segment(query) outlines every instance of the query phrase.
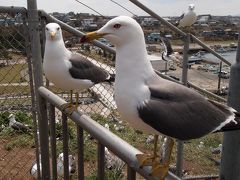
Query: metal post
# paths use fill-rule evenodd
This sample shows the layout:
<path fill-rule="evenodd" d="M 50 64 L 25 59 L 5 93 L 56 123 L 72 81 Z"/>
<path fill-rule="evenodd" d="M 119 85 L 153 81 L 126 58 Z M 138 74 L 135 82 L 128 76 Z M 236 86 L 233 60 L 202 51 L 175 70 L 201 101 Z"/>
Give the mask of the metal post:
<path fill-rule="evenodd" d="M 62 130 L 63 134 L 63 150 L 64 162 L 63 160 L 64 164 L 64 180 L 69 180 L 69 161 L 68 156 L 69 158 L 68 147 L 68 130 L 67 117 L 63 112 L 62 114 L 62 124 L 63 132 Z"/>
<path fill-rule="evenodd" d="M 83 180 L 84 178 L 84 135 L 83 130 L 80 126 L 76 124 L 77 128 L 77 137 L 78 153 L 78 180 Z"/>
<path fill-rule="evenodd" d="M 220 91 L 221 85 L 221 80 L 222 66 L 222 61 L 220 61 L 219 66 L 218 80 L 218 85 L 217 89 L 218 95 L 221 93 L 221 89 Z"/>
<path fill-rule="evenodd" d="M 182 83 L 185 85 L 187 85 L 188 69 L 188 56 L 189 46 L 190 38 L 190 34 L 188 33 L 184 40 L 183 56 L 182 69 Z M 180 177 L 182 176 L 183 157 L 183 153 L 184 145 L 182 141 L 178 141 L 177 148 L 177 154 L 176 171 L 176 175 Z"/>
<path fill-rule="evenodd" d="M 52 179 L 55 180 L 57 179 L 57 159 L 56 150 L 57 152 L 56 147 L 56 127 L 55 118 L 56 120 L 55 115 L 55 107 L 51 104 L 49 104 L 49 117 L 50 133 L 50 137 L 51 149 L 51 153 L 52 157 L 51 155 L 52 169 Z"/>
<path fill-rule="evenodd" d="M 37 122 L 36 102 L 35 91 L 34 92 L 33 74 L 32 65 L 30 41 L 28 29 L 26 22 L 26 14 L 24 14 L 23 19 L 24 29 L 24 33 L 26 50 L 28 66 L 29 79 L 31 95 L 32 113 L 33 122 L 34 134 L 34 141 L 36 149 L 36 154 L 37 172 L 37 179 L 39 180 L 41 179 L 40 166 L 40 159 L 39 142 Z"/>
<path fill-rule="evenodd" d="M 38 16 L 37 5 L 36 0 L 29 0 L 27 1 L 28 9 L 28 16 L 29 30 L 31 46 L 32 56 L 33 67 L 34 77 L 35 92 L 37 92 L 38 88 L 43 84 L 42 71 L 42 64 L 41 49 L 39 31 L 39 21 Z M 39 124 L 40 142 L 41 161 L 42 167 L 42 179 L 50 179 L 50 174 L 49 155 L 48 132 L 48 127 L 47 114 L 46 101 L 42 98 L 40 97 L 38 93 L 36 93 L 37 97 L 36 98 L 38 106 L 38 122 Z"/>
<path fill-rule="evenodd" d="M 223 180 L 239 180 L 240 178 L 240 170 L 239 172 L 240 164 L 240 132 L 239 130 L 237 131 L 225 132 L 224 135 L 223 145 L 223 149 L 221 163 L 220 179 Z M 229 91 L 228 101 L 228 105 L 240 112 L 240 59 L 240 36 L 239 34 L 238 40 L 238 44 L 236 62 L 231 68 L 230 74 Z"/>
<path fill-rule="evenodd" d="M 98 169 L 97 174 L 98 172 L 97 177 L 97 179 L 100 180 L 104 180 L 104 173 L 105 165 L 104 167 L 105 161 L 105 148 L 99 141 L 98 143 Z"/>
<path fill-rule="evenodd" d="M 188 56 L 189 46 L 190 38 L 190 34 L 186 34 L 188 35 L 185 37 L 184 38 L 183 56 L 182 69 L 182 83 L 185 85 L 187 85 L 187 78 L 188 74 L 187 76 L 188 70 Z"/>
<path fill-rule="evenodd" d="M 127 166 L 127 180 L 135 180 L 136 178 L 136 171 L 135 171 L 129 166 Z"/>

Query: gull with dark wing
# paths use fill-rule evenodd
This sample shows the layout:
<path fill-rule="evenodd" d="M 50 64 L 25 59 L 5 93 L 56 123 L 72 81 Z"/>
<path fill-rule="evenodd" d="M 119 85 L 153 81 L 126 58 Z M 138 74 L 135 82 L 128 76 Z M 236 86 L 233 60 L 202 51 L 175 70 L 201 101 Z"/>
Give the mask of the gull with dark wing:
<path fill-rule="evenodd" d="M 169 167 L 170 157 L 167 163 L 161 164 L 158 159 L 156 151 L 158 134 L 161 134 L 181 140 L 187 140 L 199 138 L 213 132 L 224 130 L 240 129 L 240 114 L 232 108 L 208 99 L 191 89 L 179 84 L 169 81 L 158 76 L 152 67 L 148 58 L 143 31 L 140 25 L 132 18 L 125 16 L 120 16 L 111 20 L 99 30 L 89 33 L 82 37 L 81 42 L 91 41 L 96 38 L 103 37 L 110 41 L 116 48 L 116 68 L 115 91 L 115 99 L 118 110 L 123 120 L 125 120 L 133 127 L 144 132 L 155 135 L 154 151 L 153 156 L 149 158 L 146 154 L 135 155 L 141 166 L 152 165 L 152 175 L 160 177 L 160 180 L 164 178 Z"/>
<path fill-rule="evenodd" d="M 71 98 L 70 99 L 70 103 L 65 104 L 62 108 L 63 109 L 69 108 L 70 114 L 76 107 L 73 106 L 72 97 L 72 92 L 75 91 L 76 93 L 76 104 L 78 104 L 78 93 L 84 90 L 89 88 L 98 83 L 105 82 L 113 80 L 112 79 L 109 73 L 103 69 L 95 65 L 90 61 L 81 55 L 70 51 L 65 47 L 62 35 L 62 31 L 60 26 L 56 23 L 50 23 L 46 25 L 45 34 L 46 32 L 46 41 L 44 57 L 43 64 L 43 68 L 46 78 L 51 82 L 57 87 L 66 90 L 70 91 Z"/>

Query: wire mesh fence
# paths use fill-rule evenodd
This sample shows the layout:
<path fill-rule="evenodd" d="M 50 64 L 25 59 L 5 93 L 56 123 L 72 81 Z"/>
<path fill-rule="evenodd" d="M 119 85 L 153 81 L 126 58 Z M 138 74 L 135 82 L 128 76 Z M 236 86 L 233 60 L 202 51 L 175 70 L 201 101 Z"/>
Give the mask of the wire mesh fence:
<path fill-rule="evenodd" d="M 1 125 L 0 134 L 0 152 L 0 179 L 21 179 L 29 177 L 29 170 L 35 158 L 33 129 L 32 112 L 31 114 L 32 106 L 29 70 L 29 59 L 27 55 L 28 44 L 26 40 L 28 38 L 26 22 L 26 14 L 20 11 L 4 13 L 1 8 L 0 19 L 0 127 Z"/>

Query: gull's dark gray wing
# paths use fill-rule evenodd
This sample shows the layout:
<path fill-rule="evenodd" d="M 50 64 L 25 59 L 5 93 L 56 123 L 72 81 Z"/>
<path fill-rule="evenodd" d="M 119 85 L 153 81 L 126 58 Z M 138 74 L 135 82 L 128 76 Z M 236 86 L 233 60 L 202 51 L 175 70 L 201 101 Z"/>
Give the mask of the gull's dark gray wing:
<path fill-rule="evenodd" d="M 184 12 L 182 15 L 178 17 L 177 21 L 175 22 L 175 26 L 178 26 L 181 19 L 183 19 L 183 18 L 185 14 Z"/>
<path fill-rule="evenodd" d="M 151 97 L 149 101 L 144 102 L 143 105 L 139 106 L 138 109 L 139 117 L 146 123 L 163 134 L 182 140 L 187 140 L 201 137 L 211 132 L 216 128 L 230 116 L 234 114 L 229 109 L 229 108 L 223 105 L 221 106 L 215 104 L 207 100 L 203 97 L 197 93 L 181 85 L 170 82 L 165 83 L 149 84 L 149 89 L 151 93 Z"/>
<path fill-rule="evenodd" d="M 93 64 L 93 63 L 82 56 L 78 54 L 72 54 L 72 56 L 70 60 L 69 61 L 71 62 L 72 66 L 69 70 L 70 73 L 73 78 L 78 79 L 86 79 L 91 80 L 94 84 L 106 81 L 109 77 L 110 76 L 107 71 L 106 71 L 99 67 Z"/>

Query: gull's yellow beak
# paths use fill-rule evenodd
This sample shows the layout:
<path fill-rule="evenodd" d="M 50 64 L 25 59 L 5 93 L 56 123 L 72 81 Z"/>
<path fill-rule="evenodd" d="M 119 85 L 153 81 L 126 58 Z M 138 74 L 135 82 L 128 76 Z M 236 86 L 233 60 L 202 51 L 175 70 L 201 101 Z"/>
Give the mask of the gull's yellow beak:
<path fill-rule="evenodd" d="M 98 33 L 95 31 L 93 32 L 88 33 L 83 36 L 82 37 L 80 40 L 81 43 L 88 42 L 92 41 L 92 40 L 100 38 L 104 36 L 105 35 L 107 34 L 105 33 Z"/>
<path fill-rule="evenodd" d="M 50 36 L 51 40 L 54 40 L 55 38 L 56 32 L 50 32 Z"/>

